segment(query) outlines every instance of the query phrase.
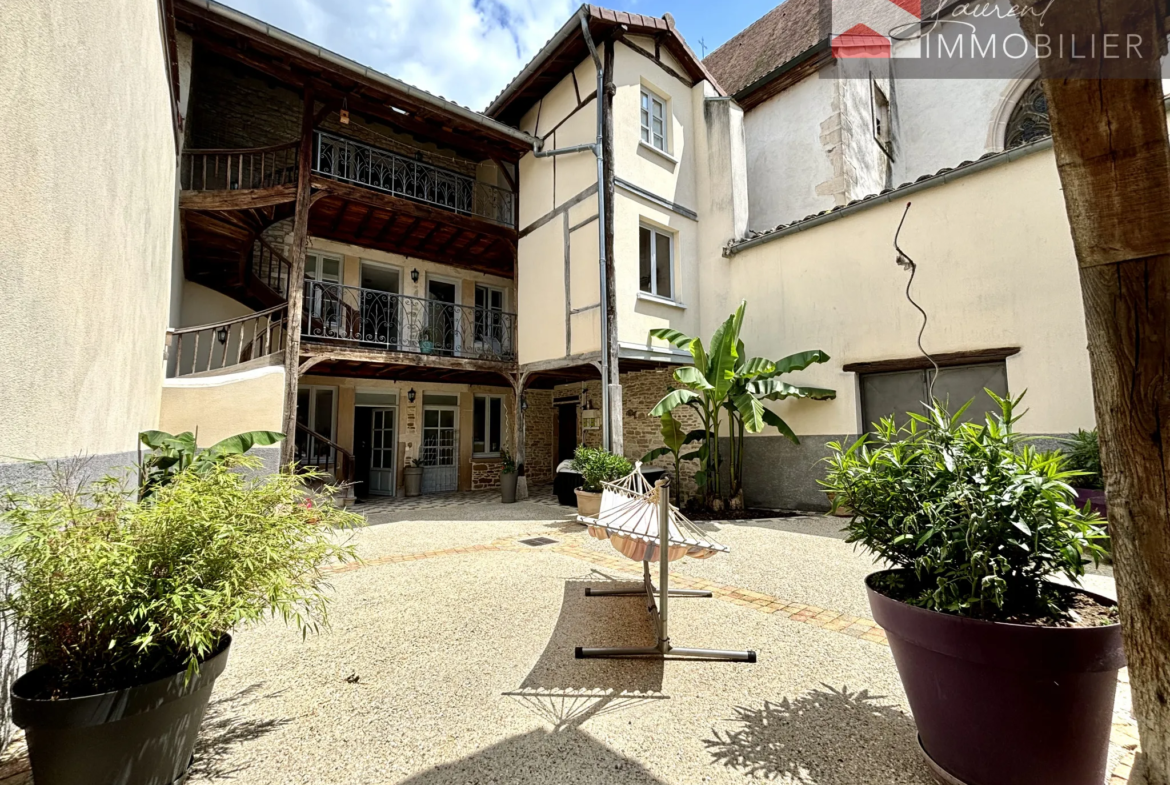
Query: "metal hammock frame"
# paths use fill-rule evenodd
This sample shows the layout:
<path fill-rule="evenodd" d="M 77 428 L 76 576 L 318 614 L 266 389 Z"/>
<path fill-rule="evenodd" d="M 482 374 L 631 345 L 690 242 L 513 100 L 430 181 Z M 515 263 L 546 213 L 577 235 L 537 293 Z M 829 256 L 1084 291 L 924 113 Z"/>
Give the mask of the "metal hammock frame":
<path fill-rule="evenodd" d="M 655 624 L 657 643 L 650 647 L 575 647 L 575 658 L 697 659 L 755 663 L 757 659 L 756 651 L 717 650 L 673 646 L 669 637 L 668 618 L 670 597 L 712 598 L 710 591 L 669 588 L 669 563 L 688 554 L 693 550 L 705 558 L 730 549 L 709 540 L 702 531 L 669 503 L 669 480 L 660 480 L 652 489 L 636 467 L 631 475 L 616 483 L 605 483 L 604 488 L 623 498 L 608 510 L 604 505 L 597 520 L 586 519 L 594 537 L 624 539 L 636 543 L 643 554 L 643 589 L 584 589 L 587 597 L 637 596 L 644 593 L 648 601 L 647 609 Z M 657 538 L 633 530 L 631 523 L 639 508 L 644 514 L 648 507 L 657 510 Z M 656 588 L 652 580 L 650 565 L 653 560 L 659 561 L 659 580 Z M 629 554 L 615 543 L 623 554 Z"/>

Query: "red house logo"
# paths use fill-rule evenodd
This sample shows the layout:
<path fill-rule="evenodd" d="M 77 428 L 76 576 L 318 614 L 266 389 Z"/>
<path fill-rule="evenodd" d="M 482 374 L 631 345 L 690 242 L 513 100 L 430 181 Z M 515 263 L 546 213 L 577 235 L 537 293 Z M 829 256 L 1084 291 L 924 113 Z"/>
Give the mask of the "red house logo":
<path fill-rule="evenodd" d="M 890 34 L 893 30 L 903 29 L 908 25 L 915 26 L 922 16 L 922 0 L 833 0 L 832 11 L 832 29 L 845 31 L 831 35 L 831 47 L 834 58 L 888 59 L 893 56 Z"/>

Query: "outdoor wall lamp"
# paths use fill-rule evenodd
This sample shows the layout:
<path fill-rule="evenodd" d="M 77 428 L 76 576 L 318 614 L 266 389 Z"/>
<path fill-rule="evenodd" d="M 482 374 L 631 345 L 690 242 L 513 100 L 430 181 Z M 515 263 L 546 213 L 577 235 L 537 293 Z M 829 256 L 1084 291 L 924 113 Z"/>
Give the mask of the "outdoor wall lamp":
<path fill-rule="evenodd" d="M 216 337 L 218 341 L 221 345 L 226 344 L 228 337 L 228 328 L 225 326 L 220 326 L 216 331 Z"/>
<path fill-rule="evenodd" d="M 521 411 L 526 411 L 528 408 L 528 402 L 526 396 L 521 396 Z"/>
<path fill-rule="evenodd" d="M 413 403 L 416 398 L 416 392 L 412 387 L 407 394 L 408 402 Z"/>
<path fill-rule="evenodd" d="M 417 283 L 419 279 L 419 271 L 416 269 L 412 269 L 411 274 L 411 278 L 412 282 Z"/>

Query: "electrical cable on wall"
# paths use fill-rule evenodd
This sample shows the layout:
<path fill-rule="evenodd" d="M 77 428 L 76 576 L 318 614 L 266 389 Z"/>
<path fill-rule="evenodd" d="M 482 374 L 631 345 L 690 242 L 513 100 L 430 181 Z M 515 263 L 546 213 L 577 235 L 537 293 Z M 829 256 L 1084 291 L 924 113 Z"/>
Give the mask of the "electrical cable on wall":
<path fill-rule="evenodd" d="M 908 202 L 894 239 L 894 245 L 897 255 L 896 263 L 902 268 L 910 271 L 910 276 L 905 293 L 906 298 L 910 303 L 922 316 L 922 325 L 917 338 L 917 345 L 922 355 L 930 362 L 934 369 L 928 387 L 929 404 L 933 405 L 935 399 L 934 394 L 934 388 L 940 369 L 938 365 L 930 354 L 923 347 L 922 339 L 928 323 L 928 316 L 926 312 L 913 298 L 911 294 L 911 289 L 917 270 L 917 265 L 912 258 L 901 249 L 898 241 L 912 203 Z"/>

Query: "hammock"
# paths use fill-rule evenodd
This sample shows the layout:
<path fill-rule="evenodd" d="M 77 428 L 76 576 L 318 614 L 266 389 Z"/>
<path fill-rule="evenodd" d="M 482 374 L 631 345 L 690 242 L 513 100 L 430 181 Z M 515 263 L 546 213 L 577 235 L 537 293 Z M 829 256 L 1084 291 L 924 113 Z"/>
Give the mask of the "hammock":
<path fill-rule="evenodd" d="M 659 523 L 659 489 L 650 486 L 641 473 L 639 461 L 631 474 L 613 483 L 604 483 L 600 511 L 597 519 L 579 518 L 588 528 L 590 535 L 597 539 L 610 541 L 614 548 L 633 561 L 657 561 L 660 540 Z M 706 559 L 718 553 L 728 553 L 728 548 L 711 540 L 708 536 L 674 506 L 670 505 L 667 560 L 672 562 L 687 556 L 698 559 Z"/>
<path fill-rule="evenodd" d="M 639 462 L 630 475 L 614 483 L 604 483 L 601 508 L 597 519 L 579 518 L 595 538 L 609 541 L 621 553 L 631 559 L 643 562 L 643 585 L 641 589 L 585 589 L 585 594 L 590 597 L 647 595 L 649 611 L 656 626 L 657 642 L 653 647 L 576 647 L 575 658 L 678 658 L 756 662 L 756 653 L 751 651 L 700 649 L 673 646 L 668 633 L 668 604 L 671 597 L 712 597 L 709 591 L 669 588 L 669 563 L 685 556 L 702 559 L 729 551 L 728 547 L 716 543 L 669 503 L 669 486 L 665 479 L 652 488 L 641 474 Z M 659 570 L 658 587 L 653 584 L 650 566 L 656 560 Z"/>

